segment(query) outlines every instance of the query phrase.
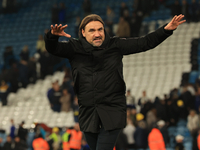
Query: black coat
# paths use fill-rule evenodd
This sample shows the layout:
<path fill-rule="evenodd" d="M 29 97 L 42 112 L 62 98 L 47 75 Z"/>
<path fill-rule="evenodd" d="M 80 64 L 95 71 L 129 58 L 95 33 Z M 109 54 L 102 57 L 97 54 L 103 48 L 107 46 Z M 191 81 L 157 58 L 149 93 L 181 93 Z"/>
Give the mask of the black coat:
<path fill-rule="evenodd" d="M 79 108 L 79 122 L 81 130 L 85 132 L 89 132 L 98 133 L 99 129 L 100 119 L 105 129 L 106 130 L 110 130 L 122 128 L 126 127 L 126 110 L 125 83 L 123 77 L 123 66 L 122 61 L 123 55 L 127 55 L 146 51 L 157 46 L 159 44 L 172 34 L 172 31 L 169 32 L 164 30 L 164 26 L 155 31 L 145 36 L 137 39 L 131 38 L 126 39 L 124 38 L 118 38 L 116 37 L 110 38 L 106 32 L 105 35 L 105 39 L 103 43 L 100 47 L 94 47 L 86 41 L 86 39 L 82 37 L 77 40 L 72 38 L 67 42 L 58 42 L 58 36 L 52 35 L 50 31 L 44 36 L 47 51 L 52 54 L 56 56 L 67 58 L 69 59 L 72 68 L 72 72 L 74 83 L 74 88 L 78 96 Z"/>

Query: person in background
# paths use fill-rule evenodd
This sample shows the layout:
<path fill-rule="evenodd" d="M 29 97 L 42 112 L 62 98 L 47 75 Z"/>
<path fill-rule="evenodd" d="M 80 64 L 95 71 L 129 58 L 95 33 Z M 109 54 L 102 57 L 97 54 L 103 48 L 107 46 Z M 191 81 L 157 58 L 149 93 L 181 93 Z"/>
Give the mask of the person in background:
<path fill-rule="evenodd" d="M 20 54 L 21 61 L 22 60 L 23 60 L 27 62 L 28 62 L 29 58 L 29 50 L 28 45 L 25 45 L 22 50 Z"/>
<path fill-rule="evenodd" d="M 176 141 L 175 150 L 186 150 L 184 148 L 183 141 L 184 137 L 181 135 L 177 135 L 175 138 Z"/>
<path fill-rule="evenodd" d="M 105 22 L 107 27 L 109 28 L 111 33 L 114 34 L 112 33 L 113 31 L 113 25 L 115 17 L 115 13 L 114 12 L 111 8 L 112 7 L 107 6 L 106 15 L 106 21 Z"/>
<path fill-rule="evenodd" d="M 60 3 L 59 14 L 59 23 L 65 23 L 66 19 L 66 12 L 65 3 L 63 2 Z"/>
<path fill-rule="evenodd" d="M 189 6 L 186 0 L 182 0 L 182 4 L 181 9 L 182 14 L 184 15 L 188 23 L 189 21 L 190 23 L 190 17 L 189 10 Z"/>
<path fill-rule="evenodd" d="M 150 131 L 155 123 L 157 122 L 157 114 L 156 116 L 157 112 L 155 108 L 152 108 L 152 109 L 148 111 L 146 115 L 147 129 Z"/>
<path fill-rule="evenodd" d="M 171 14 L 172 16 L 177 15 L 181 13 L 181 6 L 179 2 L 179 0 L 175 0 L 174 4 L 172 5 Z"/>
<path fill-rule="evenodd" d="M 117 30 L 116 35 L 119 37 L 130 37 L 130 28 L 129 23 L 123 18 L 125 17 L 120 17 Z"/>
<path fill-rule="evenodd" d="M 54 84 L 53 82 L 53 87 L 52 89 L 48 91 L 48 96 L 51 107 L 53 111 L 60 112 L 61 108 L 60 97 L 61 99 L 62 93 L 60 87 L 56 81 Z"/>
<path fill-rule="evenodd" d="M 13 141 L 15 137 L 15 128 L 16 130 L 15 126 L 14 121 L 13 119 L 10 120 L 11 124 L 10 131 L 10 136 L 12 139 Z"/>
<path fill-rule="evenodd" d="M 3 140 L 0 136 L 0 150 L 3 150 L 2 144 L 3 142 Z"/>
<path fill-rule="evenodd" d="M 124 13 L 125 11 L 129 11 L 129 10 L 125 2 L 123 2 L 121 3 L 120 12 L 120 17 L 124 17 Z"/>
<path fill-rule="evenodd" d="M 6 106 L 7 104 L 7 97 L 9 93 L 9 85 L 3 80 L 1 81 L 0 90 L 0 98 L 2 102 L 2 106 Z"/>
<path fill-rule="evenodd" d="M 166 146 L 169 142 L 169 136 L 166 124 L 165 125 L 165 121 L 161 120 L 160 119 L 157 123 L 158 128 L 160 131 L 163 137 L 165 144 Z"/>
<path fill-rule="evenodd" d="M 20 82 L 22 87 L 25 88 L 27 88 L 25 87 L 29 84 L 28 71 L 28 62 L 24 60 L 20 60 L 19 67 L 19 82 Z"/>
<path fill-rule="evenodd" d="M 80 150 L 81 148 L 81 144 L 83 136 L 83 134 L 80 130 L 79 123 L 77 123 L 74 125 L 74 129 L 70 130 L 70 135 L 69 144 L 70 150 Z"/>
<path fill-rule="evenodd" d="M 38 38 L 38 39 L 36 43 L 36 50 L 40 53 L 45 51 L 46 50 L 45 45 L 44 38 L 43 40 L 43 35 L 39 35 Z"/>
<path fill-rule="evenodd" d="M 80 16 L 78 16 L 76 17 L 75 26 L 75 34 L 78 39 L 78 34 L 79 28 L 81 21 L 81 20 Z"/>
<path fill-rule="evenodd" d="M 68 91 L 67 89 L 63 89 L 62 93 L 63 93 L 60 99 L 61 107 L 61 111 L 65 112 L 69 112 L 71 109 L 71 95 Z"/>
<path fill-rule="evenodd" d="M 52 6 L 51 13 L 51 20 L 52 24 L 58 24 L 59 22 L 58 15 L 59 17 L 59 10 L 57 4 L 55 4 Z"/>
<path fill-rule="evenodd" d="M 47 142 L 47 141 L 44 140 L 42 135 L 40 134 L 36 134 L 35 139 L 33 141 L 32 145 L 34 150 L 49 150 L 49 146 Z"/>
<path fill-rule="evenodd" d="M 13 51 L 13 47 L 11 46 L 7 46 L 5 49 L 4 53 L 3 54 L 4 65 L 6 69 L 10 68 L 11 65 L 15 62 L 16 62 L 16 61 Z"/>
<path fill-rule="evenodd" d="M 86 16 L 90 14 L 91 14 L 91 4 L 90 0 L 84 0 L 82 5 L 84 13 L 84 16 Z"/>
<path fill-rule="evenodd" d="M 198 131 L 197 141 L 197 145 L 199 150 L 200 150 L 200 127 Z"/>
<path fill-rule="evenodd" d="M 140 107 L 144 107 L 144 106 L 149 100 L 149 99 L 146 94 L 146 91 L 144 91 L 142 92 L 142 96 L 143 97 L 139 98 L 138 103 L 138 105 L 142 106 Z"/>
<path fill-rule="evenodd" d="M 131 91 L 129 90 L 127 90 L 126 99 L 127 106 L 135 106 L 135 97 L 131 95 Z"/>
<path fill-rule="evenodd" d="M 22 140 L 21 140 L 19 136 L 16 136 L 14 142 L 14 149 L 12 150 L 27 150 L 28 147 L 27 146 L 26 142 L 25 142 Z"/>
<path fill-rule="evenodd" d="M 165 143 L 162 135 L 160 131 L 158 131 L 160 130 L 154 127 L 151 131 L 148 136 L 148 141 L 149 149 L 152 150 L 166 150 L 165 145 Z"/>
<path fill-rule="evenodd" d="M 140 118 L 138 115 L 137 119 L 138 121 L 138 125 L 134 134 L 135 144 L 136 148 L 139 149 L 146 149 L 148 145 L 148 140 L 147 142 L 148 136 L 148 132 L 146 128 L 146 124 L 144 120 L 141 118 L 144 118 L 144 116 Z"/>
<path fill-rule="evenodd" d="M 7 136 L 6 141 L 4 144 L 3 149 L 4 150 L 12 150 L 12 138 L 9 136 Z"/>
<path fill-rule="evenodd" d="M 26 142 L 27 138 L 28 130 L 24 128 L 25 123 L 23 120 L 19 127 L 18 132 L 18 134 L 17 134 L 20 139 L 20 141 Z M 18 138 L 17 139 L 18 141 Z"/>
<path fill-rule="evenodd" d="M 58 127 L 54 127 L 52 130 L 52 133 L 48 138 L 53 140 L 53 145 L 52 143 L 53 150 L 58 150 L 62 141 L 61 136 L 59 134 L 59 128 Z"/>
<path fill-rule="evenodd" d="M 127 136 L 127 141 L 128 139 L 127 143 L 128 141 L 127 149 L 134 149 L 135 148 L 135 144 L 134 135 L 136 129 L 131 119 L 128 117 L 127 120 L 127 124 L 125 128 L 124 128 L 122 132 Z"/>

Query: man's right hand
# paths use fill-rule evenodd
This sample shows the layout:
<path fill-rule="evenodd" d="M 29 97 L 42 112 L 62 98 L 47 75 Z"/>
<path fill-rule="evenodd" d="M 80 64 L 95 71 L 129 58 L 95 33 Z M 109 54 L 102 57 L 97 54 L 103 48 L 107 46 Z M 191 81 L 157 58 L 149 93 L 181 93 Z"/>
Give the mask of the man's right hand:
<path fill-rule="evenodd" d="M 55 24 L 55 28 L 52 24 L 51 27 L 51 33 L 54 35 L 60 36 L 64 36 L 69 38 L 72 36 L 68 34 L 64 31 L 65 27 L 66 29 L 68 25 L 61 26 L 63 25 L 61 24 L 59 25 Z"/>

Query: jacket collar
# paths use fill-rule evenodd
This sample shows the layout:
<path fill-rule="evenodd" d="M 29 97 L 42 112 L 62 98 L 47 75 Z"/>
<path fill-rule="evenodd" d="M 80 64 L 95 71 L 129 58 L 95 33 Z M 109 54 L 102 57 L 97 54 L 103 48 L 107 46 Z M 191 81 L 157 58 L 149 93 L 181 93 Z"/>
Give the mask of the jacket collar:
<path fill-rule="evenodd" d="M 105 39 L 100 47 L 95 47 L 88 42 L 84 37 L 80 37 L 79 39 L 81 43 L 83 48 L 86 52 L 90 52 L 96 49 L 103 49 L 107 47 L 110 40 L 110 37 L 106 31 L 104 30 L 105 35 Z"/>

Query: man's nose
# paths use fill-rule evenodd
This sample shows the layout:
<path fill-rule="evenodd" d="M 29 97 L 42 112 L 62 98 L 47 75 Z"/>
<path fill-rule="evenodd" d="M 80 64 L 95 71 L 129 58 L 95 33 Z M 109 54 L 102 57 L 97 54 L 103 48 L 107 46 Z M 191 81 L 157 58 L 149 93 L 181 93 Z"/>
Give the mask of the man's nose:
<path fill-rule="evenodd" d="M 96 31 L 95 33 L 95 37 L 99 37 L 100 35 L 99 31 Z"/>

